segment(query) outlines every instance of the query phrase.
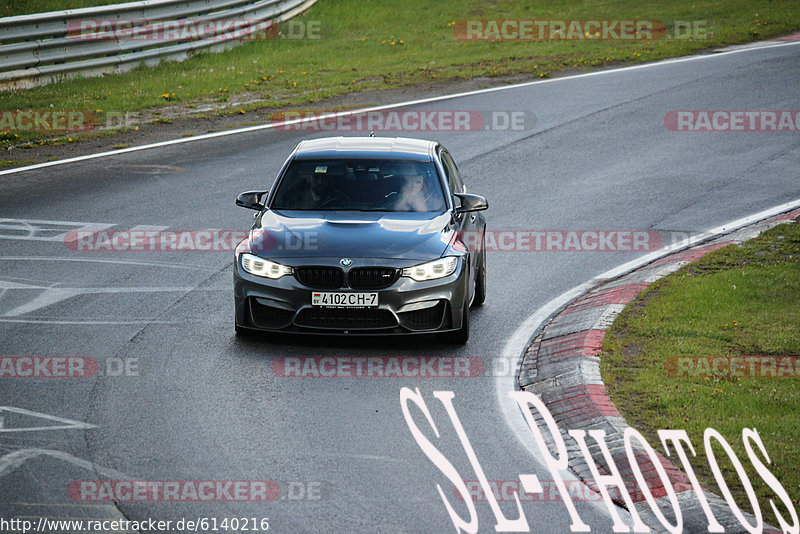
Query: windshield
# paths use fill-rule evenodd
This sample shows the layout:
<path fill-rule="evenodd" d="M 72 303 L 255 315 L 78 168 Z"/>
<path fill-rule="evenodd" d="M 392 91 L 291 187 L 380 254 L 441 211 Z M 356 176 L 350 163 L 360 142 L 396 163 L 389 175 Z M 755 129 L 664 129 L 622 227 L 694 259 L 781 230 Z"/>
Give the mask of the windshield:
<path fill-rule="evenodd" d="M 442 212 L 445 208 L 444 193 L 433 162 L 421 162 L 401 160 L 365 160 L 328 159 L 324 160 L 293 160 L 279 184 L 270 208 L 289 210 L 336 210 L 414 212 Z"/>

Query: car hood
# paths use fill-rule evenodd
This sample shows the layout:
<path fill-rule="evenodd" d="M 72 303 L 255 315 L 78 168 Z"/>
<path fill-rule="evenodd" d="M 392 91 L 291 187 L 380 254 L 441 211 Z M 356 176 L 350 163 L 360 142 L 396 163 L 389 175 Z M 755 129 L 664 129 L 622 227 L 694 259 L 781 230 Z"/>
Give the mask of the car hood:
<path fill-rule="evenodd" d="M 455 230 L 452 224 L 449 212 L 438 214 L 423 213 L 316 211 L 268 211 L 262 214 L 260 222 L 250 233 L 250 247 L 253 252 L 276 258 L 335 257 L 387 258 L 424 261 L 440 257 L 452 239 Z"/>

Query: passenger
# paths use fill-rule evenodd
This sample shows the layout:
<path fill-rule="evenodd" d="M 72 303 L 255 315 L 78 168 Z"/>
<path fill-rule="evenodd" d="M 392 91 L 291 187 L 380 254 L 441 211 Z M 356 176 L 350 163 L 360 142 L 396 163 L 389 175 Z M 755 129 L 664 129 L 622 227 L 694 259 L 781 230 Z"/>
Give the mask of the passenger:
<path fill-rule="evenodd" d="M 441 199 L 434 195 L 426 183 L 425 174 L 421 172 L 415 172 L 406 176 L 398 195 L 398 199 L 394 206 L 395 211 L 411 211 L 424 212 L 438 210 L 442 208 L 441 203 Z"/>

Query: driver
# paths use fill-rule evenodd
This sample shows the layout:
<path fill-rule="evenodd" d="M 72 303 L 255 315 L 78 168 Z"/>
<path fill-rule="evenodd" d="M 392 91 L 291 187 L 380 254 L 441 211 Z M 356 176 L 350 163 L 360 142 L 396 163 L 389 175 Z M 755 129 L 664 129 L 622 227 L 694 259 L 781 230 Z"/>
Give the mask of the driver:
<path fill-rule="evenodd" d="M 285 204 L 295 209 L 316 209 L 330 205 L 331 208 L 335 208 L 335 203 L 347 200 L 345 195 L 336 189 L 331 184 L 332 180 L 330 176 L 320 173 L 308 173 L 303 176 L 300 182 L 287 196 L 284 203 Z"/>

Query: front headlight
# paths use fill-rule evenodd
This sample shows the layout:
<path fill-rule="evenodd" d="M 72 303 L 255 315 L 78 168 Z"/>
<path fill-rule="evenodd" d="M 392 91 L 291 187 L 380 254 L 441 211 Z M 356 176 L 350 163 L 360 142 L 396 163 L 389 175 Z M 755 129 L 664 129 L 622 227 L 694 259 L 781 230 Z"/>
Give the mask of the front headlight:
<path fill-rule="evenodd" d="M 458 261 L 458 257 L 446 257 L 403 269 L 402 276 L 409 277 L 417 281 L 422 281 L 442 278 L 448 276 L 454 272 L 457 266 Z"/>
<path fill-rule="evenodd" d="M 264 259 L 244 252 L 241 256 L 242 266 L 245 271 L 251 274 L 272 279 L 277 279 L 285 275 L 291 275 L 293 271 L 291 267 L 287 266 Z"/>

